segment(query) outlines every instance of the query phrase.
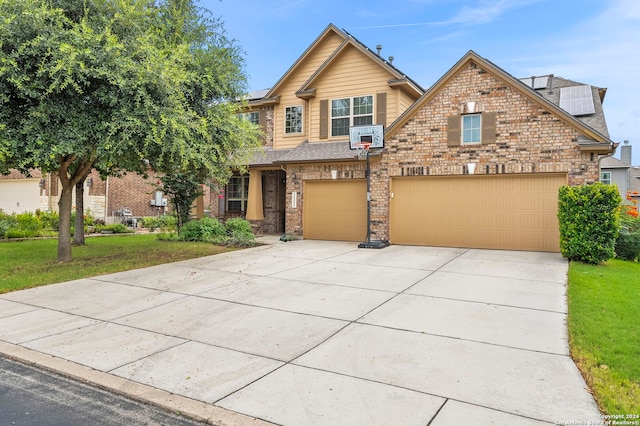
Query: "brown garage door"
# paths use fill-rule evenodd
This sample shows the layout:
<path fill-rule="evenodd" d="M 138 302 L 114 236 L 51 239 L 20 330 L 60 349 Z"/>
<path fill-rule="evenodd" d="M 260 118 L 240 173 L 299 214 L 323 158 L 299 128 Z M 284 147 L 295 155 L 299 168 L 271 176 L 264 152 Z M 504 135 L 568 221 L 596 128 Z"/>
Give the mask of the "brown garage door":
<path fill-rule="evenodd" d="M 307 239 L 315 239 L 349 241 L 363 241 L 366 237 L 366 221 L 367 213 L 366 190 L 366 180 L 333 180 L 331 181 L 305 181 L 303 199 L 303 237 Z"/>
<path fill-rule="evenodd" d="M 393 179 L 390 218 L 390 242 L 399 244 L 542 251 L 559 252 L 559 234 L 557 216 L 557 204 L 558 188 L 566 183 L 567 179 L 565 174 L 519 175 L 440 177 L 406 177 Z"/>

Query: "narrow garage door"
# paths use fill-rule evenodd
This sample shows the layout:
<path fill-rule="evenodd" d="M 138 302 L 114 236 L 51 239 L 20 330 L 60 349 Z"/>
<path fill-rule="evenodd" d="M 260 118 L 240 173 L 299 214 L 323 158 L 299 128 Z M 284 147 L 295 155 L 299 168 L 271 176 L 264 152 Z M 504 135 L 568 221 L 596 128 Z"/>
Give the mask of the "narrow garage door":
<path fill-rule="evenodd" d="M 303 197 L 303 237 L 307 239 L 315 239 L 349 241 L 363 241 L 366 237 L 367 204 L 366 199 L 366 180 L 333 180 L 331 181 L 305 181 Z"/>
<path fill-rule="evenodd" d="M 395 244 L 422 245 L 559 252 L 559 234 L 557 216 L 557 199 L 559 187 L 566 184 L 566 174 L 550 174 L 546 175 L 479 175 L 452 177 L 406 177 L 393 179 L 390 219 L 390 241 Z"/>
<path fill-rule="evenodd" d="M 7 213 L 35 212 L 40 206 L 40 194 L 39 179 L 19 179 L 15 180 L 0 180 L 0 209 Z"/>

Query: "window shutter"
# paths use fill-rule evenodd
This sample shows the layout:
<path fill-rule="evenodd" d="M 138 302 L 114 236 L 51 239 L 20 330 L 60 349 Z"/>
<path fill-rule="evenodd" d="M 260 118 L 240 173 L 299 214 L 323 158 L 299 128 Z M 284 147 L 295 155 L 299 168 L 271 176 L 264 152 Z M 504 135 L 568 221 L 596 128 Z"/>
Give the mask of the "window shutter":
<path fill-rule="evenodd" d="M 262 140 L 263 138 L 263 142 L 266 142 L 267 122 L 266 124 L 266 111 L 262 108 L 259 112 L 259 125 L 260 129 L 263 133 Z"/>
<path fill-rule="evenodd" d="M 482 144 L 488 144 L 495 143 L 496 137 L 495 113 L 482 113 Z"/>
<path fill-rule="evenodd" d="M 328 104 L 328 100 L 321 100 L 319 104 L 320 112 L 320 124 L 319 139 L 328 139 L 329 129 L 329 120 L 328 116 L 329 112 Z"/>
<path fill-rule="evenodd" d="M 459 146 L 461 142 L 461 117 L 458 115 L 454 116 L 448 116 L 447 141 L 448 147 Z"/>
<path fill-rule="evenodd" d="M 386 126 L 387 114 L 386 115 L 387 105 L 387 92 L 377 93 L 376 106 L 376 124 Z"/>

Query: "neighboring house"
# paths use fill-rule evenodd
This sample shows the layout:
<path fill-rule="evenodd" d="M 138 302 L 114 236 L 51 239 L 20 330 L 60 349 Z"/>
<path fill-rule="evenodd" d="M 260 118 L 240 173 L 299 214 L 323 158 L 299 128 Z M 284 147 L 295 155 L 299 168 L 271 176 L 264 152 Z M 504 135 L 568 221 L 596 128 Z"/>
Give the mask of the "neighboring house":
<path fill-rule="evenodd" d="M 248 176 L 239 176 L 234 188 L 243 188 L 247 219 L 262 226 L 265 232 L 284 232 L 312 239 L 363 241 L 366 235 L 366 200 L 365 165 L 349 150 L 348 127 L 361 124 L 385 124 L 386 147 L 372 154 L 371 187 L 372 228 L 376 238 L 402 244 L 552 251 L 559 251 L 557 199 L 559 186 L 596 182 L 599 178 L 599 159 L 614 152 L 617 145 L 609 139 L 601 105 L 605 90 L 550 75 L 519 80 L 473 52 L 469 52 L 425 93 L 389 63 L 344 32 L 330 25 L 279 81 L 264 97 L 249 102 L 266 134 L 264 151 L 250 164 Z"/>
<path fill-rule="evenodd" d="M 45 210 L 51 210 L 49 203 L 51 201 L 47 195 L 49 193 L 46 185 L 47 181 L 43 178 L 42 173 L 38 170 L 31 171 L 31 176 L 26 178 L 21 174 L 14 170 L 7 175 L 0 175 L 0 210 L 9 213 L 18 213 L 28 211 L 32 212 L 38 209 Z"/>
<path fill-rule="evenodd" d="M 134 217 L 156 216 L 168 213 L 170 208 L 165 197 L 161 194 L 156 195 L 155 181 L 153 177 L 146 179 L 134 173 L 129 173 L 121 177 L 110 177 L 104 180 L 94 171 L 86 179 L 84 185 L 84 210 L 96 219 L 103 220 L 107 223 L 116 223 L 121 222 L 123 209 L 130 211 Z M 37 210 L 46 211 L 57 211 L 60 192 L 60 183 L 55 174 L 43 174 L 38 170 L 33 170 L 30 177 L 26 177 L 14 170 L 8 176 L 0 176 L 0 209 L 7 213 L 33 212 Z M 204 197 L 199 200 L 199 212 L 203 210 L 202 203 L 203 199 L 209 200 L 212 195 L 207 190 Z M 73 196 L 73 204 L 75 208 L 75 190 Z"/>
<path fill-rule="evenodd" d="M 624 141 L 624 144 L 620 146 L 620 159 L 609 157 L 603 158 L 600 163 L 600 182 L 608 184 L 613 184 L 617 186 L 622 197 L 626 197 L 627 192 L 631 191 L 632 180 L 631 173 L 632 169 L 631 165 L 632 159 L 632 148 L 628 141 Z"/>

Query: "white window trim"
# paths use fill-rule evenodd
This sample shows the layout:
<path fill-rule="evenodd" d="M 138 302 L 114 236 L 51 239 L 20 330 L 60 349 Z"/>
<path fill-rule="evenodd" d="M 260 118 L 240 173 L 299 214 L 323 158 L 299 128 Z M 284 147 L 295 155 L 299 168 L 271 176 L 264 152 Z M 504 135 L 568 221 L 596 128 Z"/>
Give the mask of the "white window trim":
<path fill-rule="evenodd" d="M 461 116 L 460 131 L 460 141 L 461 145 L 467 145 L 482 144 L 482 113 L 471 113 L 469 114 L 464 114 Z M 464 124 L 465 120 L 465 117 L 470 117 L 475 116 L 479 117 L 480 125 L 478 129 L 479 131 L 479 140 L 475 141 L 464 142 L 465 128 Z"/>
<path fill-rule="evenodd" d="M 600 174 L 600 182 L 605 184 L 609 184 L 610 185 L 612 183 L 611 178 L 611 172 L 607 171 L 601 171 Z M 608 175 L 608 178 L 605 178 L 605 175 Z"/>
<path fill-rule="evenodd" d="M 376 99 L 375 95 L 371 94 L 365 95 L 359 95 L 348 97 L 342 97 L 329 99 L 329 127 L 330 137 L 343 137 L 349 135 L 333 135 L 333 119 L 340 119 L 349 118 L 349 127 L 354 126 L 354 118 L 358 117 L 362 117 L 371 116 L 372 120 L 372 126 L 375 122 L 376 110 L 376 104 L 375 106 Z M 354 98 L 363 98 L 365 97 L 370 97 L 372 101 L 372 110 L 371 114 L 363 114 L 355 115 L 353 112 L 355 107 L 354 104 Z M 350 104 L 349 108 L 350 110 L 348 116 L 344 116 L 334 117 L 332 114 L 332 108 L 333 102 L 334 100 L 350 99 Z"/>
<path fill-rule="evenodd" d="M 296 136 L 300 135 L 304 133 L 304 105 L 288 105 L 290 106 L 285 106 L 284 110 L 283 125 L 283 132 L 285 136 Z M 301 112 L 300 113 L 300 132 L 287 132 L 287 108 L 300 108 Z"/>

